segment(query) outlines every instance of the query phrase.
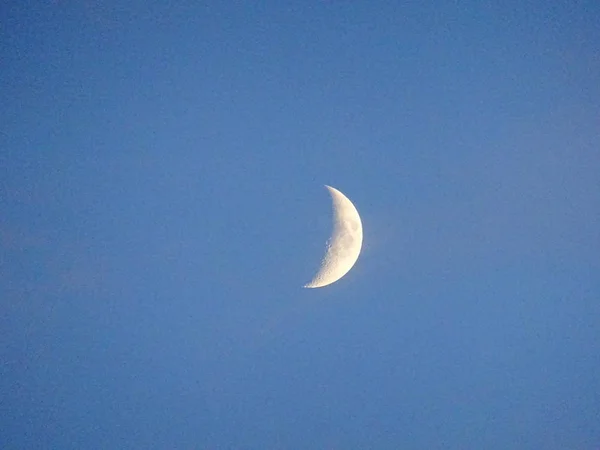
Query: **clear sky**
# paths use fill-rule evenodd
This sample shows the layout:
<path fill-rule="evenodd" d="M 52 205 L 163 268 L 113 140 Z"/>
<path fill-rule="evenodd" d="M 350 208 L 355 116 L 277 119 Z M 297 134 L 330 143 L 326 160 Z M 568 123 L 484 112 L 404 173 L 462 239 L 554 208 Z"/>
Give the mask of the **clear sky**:
<path fill-rule="evenodd" d="M 259 2 L 59 1 L 7 1 L 0 10 L 0 449 L 530 449 L 599 449 L 600 439 L 600 4 L 596 1 L 464 1 L 442 2 L 358 1 Z M 323 289 L 302 289 L 318 268 L 331 228 L 331 206 L 325 183 L 343 191 L 357 207 L 364 225 L 364 249 L 355 267 L 340 281 Z"/>

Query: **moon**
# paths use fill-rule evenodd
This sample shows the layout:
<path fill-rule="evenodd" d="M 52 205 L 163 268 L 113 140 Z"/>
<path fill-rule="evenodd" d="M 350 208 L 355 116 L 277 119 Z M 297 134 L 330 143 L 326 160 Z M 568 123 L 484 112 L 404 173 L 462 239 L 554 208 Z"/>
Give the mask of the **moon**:
<path fill-rule="evenodd" d="M 337 281 L 347 274 L 357 261 L 362 247 L 363 233 L 361 220 L 357 210 L 350 200 L 338 190 L 330 186 L 325 185 L 331 195 L 334 219 L 333 224 L 333 232 L 327 243 L 327 250 L 321 264 L 320 268 L 312 280 L 303 287 L 308 288 L 317 288 L 329 285 Z"/>

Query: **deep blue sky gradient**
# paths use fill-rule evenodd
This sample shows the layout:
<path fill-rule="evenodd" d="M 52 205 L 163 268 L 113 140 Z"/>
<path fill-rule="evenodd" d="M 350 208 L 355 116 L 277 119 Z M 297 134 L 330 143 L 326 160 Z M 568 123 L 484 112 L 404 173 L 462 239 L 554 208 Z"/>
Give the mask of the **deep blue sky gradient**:
<path fill-rule="evenodd" d="M 236 449 L 599 449 L 600 442 L 600 5 L 596 1 L 410 2 L 128 2 L 90 0 L 79 2 L 9 2 L 0 8 L 0 448 L 5 449 L 227 448 Z M 318 266 L 331 225 L 330 202 L 323 183 L 337 187 L 353 201 L 364 219 L 364 248 L 356 266 L 344 279 L 324 289 L 302 290 Z"/>

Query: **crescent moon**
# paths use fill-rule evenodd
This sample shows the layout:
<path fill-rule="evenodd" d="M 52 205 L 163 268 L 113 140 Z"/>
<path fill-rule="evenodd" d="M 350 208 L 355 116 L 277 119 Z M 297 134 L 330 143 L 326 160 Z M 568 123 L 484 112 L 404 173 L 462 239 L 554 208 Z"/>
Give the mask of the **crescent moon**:
<path fill-rule="evenodd" d="M 308 288 L 316 288 L 326 286 L 337 281 L 347 274 L 357 261 L 362 247 L 363 233 L 361 220 L 357 210 L 350 200 L 336 188 L 325 185 L 331 195 L 334 219 L 332 235 L 327 244 L 327 250 L 319 270 L 312 280 L 303 287 Z"/>

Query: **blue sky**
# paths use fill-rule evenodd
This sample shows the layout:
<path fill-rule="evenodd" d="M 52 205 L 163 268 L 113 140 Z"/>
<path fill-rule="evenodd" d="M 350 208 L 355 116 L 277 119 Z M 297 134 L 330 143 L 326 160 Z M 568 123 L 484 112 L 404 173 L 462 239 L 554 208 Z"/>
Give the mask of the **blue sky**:
<path fill-rule="evenodd" d="M 600 87 L 600 8 L 596 2 L 261 2 L 87 2 L 13 2 L 2 7 L 0 91 L 0 448 L 41 448 L 422 449 L 596 449 L 600 444 Z M 301 289 L 318 267 L 331 227 L 331 205 L 324 183 L 340 189 L 356 204 L 364 226 L 363 251 L 355 267 L 341 281 L 323 289 Z"/>

